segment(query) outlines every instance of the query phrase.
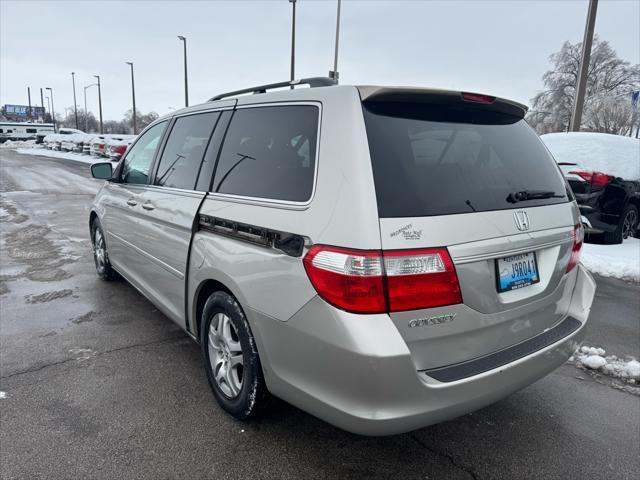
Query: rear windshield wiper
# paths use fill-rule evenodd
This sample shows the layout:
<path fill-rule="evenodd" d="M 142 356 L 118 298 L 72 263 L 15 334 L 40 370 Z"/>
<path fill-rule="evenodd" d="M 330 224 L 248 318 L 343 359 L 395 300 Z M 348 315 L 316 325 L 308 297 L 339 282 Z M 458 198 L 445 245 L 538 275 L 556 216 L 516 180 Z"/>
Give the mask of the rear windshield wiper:
<path fill-rule="evenodd" d="M 506 201 L 510 203 L 516 203 L 522 201 L 538 199 L 560 198 L 564 198 L 566 196 L 557 194 L 553 191 L 537 190 L 521 190 L 523 191 L 513 192 L 507 196 Z"/>

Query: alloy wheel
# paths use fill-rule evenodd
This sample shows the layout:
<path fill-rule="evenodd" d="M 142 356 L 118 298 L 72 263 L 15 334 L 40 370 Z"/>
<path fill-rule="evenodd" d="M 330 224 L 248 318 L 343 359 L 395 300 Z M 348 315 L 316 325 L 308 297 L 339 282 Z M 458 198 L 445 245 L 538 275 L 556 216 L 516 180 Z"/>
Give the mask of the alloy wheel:
<path fill-rule="evenodd" d="M 623 222 L 622 235 L 623 239 L 627 239 L 633 235 L 637 226 L 638 218 L 636 210 L 630 209 L 625 216 Z"/>
<path fill-rule="evenodd" d="M 225 313 L 217 313 L 210 322 L 208 334 L 208 346 L 209 360 L 215 381 L 222 392 L 229 398 L 236 398 L 242 389 L 243 381 L 243 356 L 242 347 L 239 338 L 230 318 Z"/>
<path fill-rule="evenodd" d="M 100 272 L 105 266 L 106 255 L 104 239 L 102 232 L 98 227 L 94 234 L 94 256 L 97 268 Z"/>

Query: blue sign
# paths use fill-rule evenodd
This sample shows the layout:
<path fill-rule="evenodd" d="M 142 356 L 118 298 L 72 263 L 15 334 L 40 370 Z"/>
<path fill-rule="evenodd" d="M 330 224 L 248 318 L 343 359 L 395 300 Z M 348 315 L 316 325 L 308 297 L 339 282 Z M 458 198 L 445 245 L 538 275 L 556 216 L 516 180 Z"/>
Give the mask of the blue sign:
<path fill-rule="evenodd" d="M 24 117 L 32 117 L 43 116 L 45 115 L 45 111 L 44 107 L 30 107 L 27 105 L 16 105 L 6 104 L 3 108 L 4 114 L 7 115 L 17 116 Z"/>

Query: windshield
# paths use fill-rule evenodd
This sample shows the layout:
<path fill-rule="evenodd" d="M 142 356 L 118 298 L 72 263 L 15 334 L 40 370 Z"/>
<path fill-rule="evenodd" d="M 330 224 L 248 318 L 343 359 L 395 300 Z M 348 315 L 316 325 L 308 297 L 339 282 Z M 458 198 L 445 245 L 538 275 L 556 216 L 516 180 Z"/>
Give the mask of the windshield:
<path fill-rule="evenodd" d="M 564 180 L 555 163 L 534 131 L 521 119 L 469 110 L 433 108 L 427 104 L 388 103 L 364 104 L 364 114 L 371 156 L 379 213 L 382 218 L 427 216 L 530 207 L 568 202 Z M 512 201 L 518 193 L 523 200 Z M 524 197 L 520 192 L 536 192 Z"/>

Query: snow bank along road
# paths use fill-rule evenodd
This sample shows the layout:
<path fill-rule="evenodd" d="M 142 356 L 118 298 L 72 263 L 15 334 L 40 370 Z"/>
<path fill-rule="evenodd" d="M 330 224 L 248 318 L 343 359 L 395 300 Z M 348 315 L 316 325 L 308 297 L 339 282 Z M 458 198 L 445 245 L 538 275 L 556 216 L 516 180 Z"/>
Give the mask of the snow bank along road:
<path fill-rule="evenodd" d="M 531 386 L 497 404 L 458 419 L 404 435 L 385 438 L 367 438 L 350 435 L 276 400 L 263 419 L 249 425 L 236 422 L 218 408 L 210 393 L 200 361 L 199 347 L 125 282 L 103 283 L 95 277 L 87 229 L 88 206 L 99 183 L 88 178 L 88 164 L 18 154 L 7 149 L 0 152 L 1 257 L 0 280 L 0 475 L 3 479 L 22 478 L 66 479 L 71 478 L 339 478 L 468 479 L 637 478 L 640 454 L 640 396 L 612 387 L 620 379 L 569 364 Z M 600 277 L 587 344 L 610 355 L 639 357 L 640 286 Z"/>

